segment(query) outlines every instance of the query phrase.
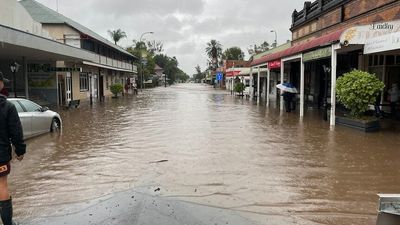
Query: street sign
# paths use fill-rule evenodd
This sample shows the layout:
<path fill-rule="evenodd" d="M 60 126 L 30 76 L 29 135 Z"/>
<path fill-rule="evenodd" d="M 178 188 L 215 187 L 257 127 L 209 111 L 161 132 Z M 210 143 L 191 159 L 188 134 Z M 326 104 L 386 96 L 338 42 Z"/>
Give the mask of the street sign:
<path fill-rule="evenodd" d="M 223 80 L 223 73 L 221 72 L 217 72 L 216 77 L 218 79 L 215 79 L 219 81 Z"/>

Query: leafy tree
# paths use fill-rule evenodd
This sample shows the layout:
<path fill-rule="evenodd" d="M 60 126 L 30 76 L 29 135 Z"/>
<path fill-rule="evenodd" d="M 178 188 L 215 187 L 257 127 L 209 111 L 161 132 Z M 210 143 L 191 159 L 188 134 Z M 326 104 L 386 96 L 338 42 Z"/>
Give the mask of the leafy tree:
<path fill-rule="evenodd" d="M 251 47 L 253 48 L 248 49 L 248 53 L 251 55 L 258 54 L 269 50 L 271 46 L 268 42 L 265 41 L 259 45 L 255 44 L 255 45 Z"/>
<path fill-rule="evenodd" d="M 116 29 L 118 30 L 108 30 L 108 32 L 110 36 L 113 40 L 115 43 L 116 46 L 117 44 L 122 38 L 126 38 L 127 37 L 125 32 L 120 29 Z"/>
<path fill-rule="evenodd" d="M 351 116 L 355 118 L 360 118 L 364 112 L 368 109 L 368 106 L 374 103 L 377 97 L 384 87 L 384 83 L 377 78 L 374 74 L 370 74 L 366 72 L 358 70 L 354 70 L 337 79 L 336 89 L 337 93 L 338 101 L 344 104 L 345 107 L 351 111 Z"/>
<path fill-rule="evenodd" d="M 162 54 L 154 55 L 154 59 L 157 65 L 158 65 L 164 69 L 164 72 L 169 80 L 170 85 L 171 84 L 177 81 L 186 81 L 190 77 L 180 69 L 178 67 L 179 63 L 176 57 L 170 57 L 166 55 Z"/>
<path fill-rule="evenodd" d="M 201 67 L 198 65 L 195 67 L 197 74 L 201 74 Z"/>
<path fill-rule="evenodd" d="M 149 52 L 154 55 L 154 54 L 158 54 L 164 51 L 163 47 L 163 43 L 160 41 L 148 41 L 147 44 Z"/>
<path fill-rule="evenodd" d="M 153 55 L 149 52 L 145 43 L 143 42 L 135 42 L 134 40 L 134 46 L 128 47 L 127 50 L 129 52 L 138 58 L 139 60 L 135 62 L 136 67 L 137 66 L 138 70 L 138 74 L 140 75 L 144 75 L 144 80 L 147 80 L 151 78 L 151 74 L 154 74 L 155 63 Z M 141 81 L 141 76 L 140 76 L 139 81 L 140 83 Z"/>
<path fill-rule="evenodd" d="M 195 68 L 196 70 L 196 74 L 194 76 L 194 80 L 198 81 L 204 78 L 205 78 L 205 74 L 201 71 L 201 69 L 199 65 L 198 64 Z"/>
<path fill-rule="evenodd" d="M 244 52 L 238 47 L 232 47 L 225 50 L 222 56 L 222 59 L 229 60 L 243 60 L 245 55 L 244 56 Z"/>
<path fill-rule="evenodd" d="M 215 70 L 219 65 L 219 60 L 222 56 L 222 46 L 219 42 L 215 40 L 211 40 L 208 44 L 207 42 L 206 53 L 207 55 L 211 61 L 210 67 L 214 69 Z"/>

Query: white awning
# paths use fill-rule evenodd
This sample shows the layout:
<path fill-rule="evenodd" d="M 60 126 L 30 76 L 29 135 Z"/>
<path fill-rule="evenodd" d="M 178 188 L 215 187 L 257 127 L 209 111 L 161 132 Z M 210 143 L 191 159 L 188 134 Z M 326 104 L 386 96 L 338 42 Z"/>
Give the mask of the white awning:
<path fill-rule="evenodd" d="M 39 36 L 1 25 L 0 26 L 0 59 L 12 59 L 25 57 L 28 60 L 58 61 L 65 60 L 79 61 L 80 60 L 93 60 L 94 54 L 88 51 L 81 49 L 69 46 L 65 44 Z"/>

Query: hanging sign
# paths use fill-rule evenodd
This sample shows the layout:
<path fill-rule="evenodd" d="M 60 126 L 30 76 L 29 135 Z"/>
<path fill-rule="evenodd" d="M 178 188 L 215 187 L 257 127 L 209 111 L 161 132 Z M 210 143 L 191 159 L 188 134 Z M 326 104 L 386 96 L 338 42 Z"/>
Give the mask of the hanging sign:
<path fill-rule="evenodd" d="M 276 69 L 281 68 L 281 60 L 274 60 L 276 61 L 268 62 L 268 68 L 271 69 Z"/>
<path fill-rule="evenodd" d="M 369 39 L 366 42 L 364 48 L 364 54 L 369 54 L 394 50 L 400 49 L 400 32 L 396 32 L 398 33 L 393 33 L 386 35 Z"/>
<path fill-rule="evenodd" d="M 358 26 L 350 28 L 344 31 L 341 36 L 340 41 L 341 44 L 346 46 L 352 44 L 365 44 L 367 40 L 373 38 L 381 36 L 392 33 L 400 32 L 400 20 L 395 20 L 397 21 L 382 22 L 378 23 L 373 23 L 368 25 L 362 26 Z"/>
<path fill-rule="evenodd" d="M 303 54 L 303 62 L 306 62 L 320 59 L 330 57 L 331 55 L 332 50 L 331 47 L 327 47 L 325 48 L 319 49 L 314 51 Z"/>

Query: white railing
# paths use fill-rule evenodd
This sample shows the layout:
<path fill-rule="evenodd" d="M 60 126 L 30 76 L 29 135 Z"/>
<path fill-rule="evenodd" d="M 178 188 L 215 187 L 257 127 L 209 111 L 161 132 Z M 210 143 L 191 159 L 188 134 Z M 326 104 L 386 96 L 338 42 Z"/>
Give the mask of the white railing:
<path fill-rule="evenodd" d="M 103 56 L 98 54 L 94 54 L 93 62 L 107 66 L 123 69 L 137 71 L 137 67 L 128 62 L 124 61 L 117 60 Z"/>
<path fill-rule="evenodd" d="M 107 58 L 104 56 L 100 56 L 100 64 L 106 65 L 107 63 Z"/>

